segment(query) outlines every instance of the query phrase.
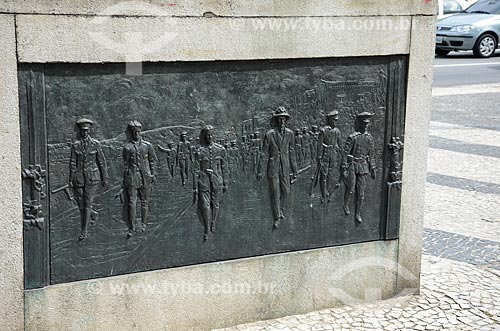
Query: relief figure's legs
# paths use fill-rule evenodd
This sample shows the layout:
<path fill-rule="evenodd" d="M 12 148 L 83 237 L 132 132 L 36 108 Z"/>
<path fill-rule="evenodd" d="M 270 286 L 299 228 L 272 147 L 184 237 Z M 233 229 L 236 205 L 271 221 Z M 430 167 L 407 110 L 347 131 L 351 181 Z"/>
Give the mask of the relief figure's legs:
<path fill-rule="evenodd" d="M 149 210 L 149 201 L 151 189 L 150 187 L 143 186 L 138 189 L 139 197 L 141 204 L 141 231 L 145 231 L 147 223 L 147 219 Z"/>
<path fill-rule="evenodd" d="M 204 242 L 208 239 L 208 235 L 210 230 L 209 225 L 211 220 L 210 197 L 210 190 L 203 190 L 199 189 L 198 194 L 198 214 L 202 221 L 204 229 L 203 238 Z"/>
<path fill-rule="evenodd" d="M 268 178 L 269 185 L 270 201 L 273 217 L 273 228 L 277 228 L 279 224 L 280 220 L 280 191 L 279 193 L 280 187 L 279 178 L 275 177 L 270 177 L 272 178 Z"/>
<path fill-rule="evenodd" d="M 347 178 L 345 179 L 346 183 L 344 198 L 344 204 L 343 208 L 346 215 L 350 215 L 350 209 L 349 205 L 353 195 L 354 195 L 356 183 L 356 176 L 353 165 L 350 165 L 348 171 Z"/>
<path fill-rule="evenodd" d="M 356 204 L 355 217 L 357 221 L 361 223 L 362 222 L 361 213 L 362 208 L 364 200 L 364 195 L 366 186 L 367 178 L 367 174 L 359 174 L 357 175 L 356 186 Z"/>
<path fill-rule="evenodd" d="M 171 160 L 168 161 L 168 166 L 169 172 L 171 176 L 172 180 L 174 177 L 175 172 L 174 169 L 174 162 Z"/>
<path fill-rule="evenodd" d="M 84 214 L 82 226 L 82 233 L 84 237 L 88 237 L 88 233 L 87 229 L 88 225 L 91 221 L 91 216 L 93 215 L 92 204 L 98 188 L 98 185 L 86 185 L 83 189 L 83 198 L 84 210 L 83 214 Z"/>
<path fill-rule="evenodd" d="M 129 186 L 127 188 L 127 210 L 128 226 L 129 228 L 128 233 L 129 238 L 135 230 L 136 207 L 137 198 L 138 192 L 137 193 L 137 188 Z"/>
<path fill-rule="evenodd" d="M 86 231 L 86 224 L 84 200 L 84 188 L 82 187 L 74 187 L 73 189 L 73 193 L 79 209 L 80 217 L 81 232 L 79 236 L 79 240 L 83 240 L 85 237 L 84 228 Z"/>
<path fill-rule="evenodd" d="M 186 169 L 187 165 L 186 166 L 187 161 L 182 159 L 180 159 L 179 162 L 180 173 L 182 185 L 185 185 L 186 183 L 187 177 L 187 173 Z"/>
<path fill-rule="evenodd" d="M 321 165 L 320 178 L 320 183 L 321 195 L 322 197 L 321 202 L 331 202 L 332 186 L 333 171 L 332 162 L 331 158 L 323 159 Z"/>
<path fill-rule="evenodd" d="M 218 218 L 220 207 L 220 203 L 222 196 L 222 187 L 221 183 L 211 181 L 211 190 L 210 195 L 211 203 L 212 217 L 210 225 L 210 230 L 211 232 L 215 232 L 216 225 Z"/>
<path fill-rule="evenodd" d="M 279 181 L 280 188 L 279 192 L 280 200 L 279 198 L 280 204 L 280 212 L 279 216 L 280 220 L 285 218 L 284 213 L 285 209 L 288 207 L 289 201 L 290 190 L 291 188 L 290 183 L 290 179 L 289 175 L 284 175 L 286 176 L 280 176 Z"/>

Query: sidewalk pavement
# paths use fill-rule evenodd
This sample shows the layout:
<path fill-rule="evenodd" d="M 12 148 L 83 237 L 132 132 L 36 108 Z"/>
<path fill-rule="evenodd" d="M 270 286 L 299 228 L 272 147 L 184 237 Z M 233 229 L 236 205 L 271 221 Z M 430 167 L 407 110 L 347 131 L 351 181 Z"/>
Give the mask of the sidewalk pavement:
<path fill-rule="evenodd" d="M 500 114 L 498 109 L 500 94 L 494 93 L 486 86 L 482 94 L 476 89 L 440 88 L 434 91 L 432 119 L 430 129 L 430 140 L 426 194 L 426 213 L 425 217 L 421 283 L 420 294 L 366 304 L 339 307 L 293 316 L 231 327 L 218 331 L 297 330 L 449 330 L 500 330 Z"/>

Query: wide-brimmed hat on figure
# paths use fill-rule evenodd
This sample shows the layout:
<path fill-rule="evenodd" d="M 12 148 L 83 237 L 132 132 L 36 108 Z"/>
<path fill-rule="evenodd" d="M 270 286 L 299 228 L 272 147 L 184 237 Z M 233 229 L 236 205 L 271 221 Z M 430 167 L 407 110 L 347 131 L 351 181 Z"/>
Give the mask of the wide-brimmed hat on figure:
<path fill-rule="evenodd" d="M 284 106 L 280 106 L 275 110 L 273 114 L 273 118 L 283 117 L 290 118 L 290 115 L 286 110 Z"/>

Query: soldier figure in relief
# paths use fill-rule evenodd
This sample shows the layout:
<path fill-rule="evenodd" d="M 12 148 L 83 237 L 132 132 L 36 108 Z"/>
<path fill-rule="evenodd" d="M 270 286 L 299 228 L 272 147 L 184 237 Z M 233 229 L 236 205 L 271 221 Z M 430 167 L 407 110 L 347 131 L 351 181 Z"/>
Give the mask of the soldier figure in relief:
<path fill-rule="evenodd" d="M 239 148 L 238 148 L 236 140 L 231 140 L 229 145 L 227 146 L 226 150 L 227 154 L 228 172 L 230 176 L 232 182 L 235 182 L 238 175 L 238 171 L 240 162 L 239 158 L 240 158 Z"/>
<path fill-rule="evenodd" d="M 79 241 L 88 237 L 87 227 L 94 212 L 92 208 L 92 203 L 100 183 L 105 188 L 108 178 L 106 161 L 100 143 L 90 136 L 90 129 L 93 124 L 91 120 L 83 118 L 76 122 L 79 129 L 79 133 L 80 139 L 73 143 L 71 147 L 69 185 L 73 190 L 80 212 L 81 232 L 79 236 Z"/>
<path fill-rule="evenodd" d="M 250 155 L 252 167 L 252 172 L 256 173 L 257 166 L 260 155 L 261 145 L 260 133 L 257 131 L 252 134 L 250 142 Z"/>
<path fill-rule="evenodd" d="M 192 153 L 191 146 L 190 142 L 186 139 L 187 135 L 187 132 L 182 132 L 180 135 L 180 140 L 177 146 L 176 159 L 176 164 L 180 170 L 181 181 L 183 186 L 185 185 L 188 179 L 189 173 L 189 165 L 192 160 Z"/>
<path fill-rule="evenodd" d="M 170 175 L 172 179 L 174 178 L 175 174 L 175 157 L 176 151 L 173 146 L 175 144 L 171 141 L 170 140 L 167 144 L 167 148 L 160 146 L 162 145 L 157 145 L 160 151 L 164 153 L 166 153 L 167 161 L 167 167 Z"/>
<path fill-rule="evenodd" d="M 333 193 L 333 187 L 338 185 L 338 183 L 333 184 L 335 172 L 340 168 L 338 157 L 340 147 L 339 144 L 341 136 L 340 135 L 340 131 L 336 126 L 336 122 L 338 119 L 338 111 L 332 111 L 327 114 L 327 126 L 322 128 L 318 137 L 317 153 L 317 165 L 319 168 L 319 182 L 321 191 L 322 201 L 331 202 L 331 196 Z"/>
<path fill-rule="evenodd" d="M 311 161 L 313 162 L 317 156 L 317 146 L 319 134 L 319 130 L 317 125 L 312 125 L 311 127 L 311 131 L 309 136 L 310 140 L 310 145 L 309 143 L 310 149 L 310 153 Z"/>
<path fill-rule="evenodd" d="M 214 142 L 214 130 L 212 126 L 208 125 L 203 128 L 200 133 L 200 146 L 195 155 L 195 162 L 193 167 L 195 179 L 193 181 L 194 198 L 198 200 L 197 209 L 198 215 L 202 221 L 204 228 L 203 240 L 206 241 L 210 232 L 215 232 L 216 225 L 218 217 L 223 193 L 227 191 L 226 174 L 226 151 L 224 147 Z"/>
<path fill-rule="evenodd" d="M 296 129 L 295 130 L 295 145 L 296 159 L 299 166 L 301 166 L 303 161 L 303 152 L 302 131 L 298 128 Z"/>
<path fill-rule="evenodd" d="M 248 158 L 249 160 L 248 150 L 249 150 L 247 137 L 248 136 L 244 135 L 241 138 L 241 151 L 240 149 L 241 157 L 242 171 L 245 172 L 246 172 L 249 167 L 248 166 Z"/>
<path fill-rule="evenodd" d="M 130 237 L 135 230 L 136 208 L 137 197 L 139 197 L 141 205 L 141 230 L 145 231 L 147 223 L 147 219 L 149 208 L 150 197 L 152 186 L 156 180 L 157 172 L 157 158 L 152 144 L 142 139 L 141 134 L 142 126 L 140 122 L 136 121 L 131 121 L 128 125 L 128 129 L 131 136 L 131 141 L 124 146 L 123 151 L 124 172 L 122 188 L 126 195 L 128 226 L 129 230 L 127 236 Z"/>
<path fill-rule="evenodd" d="M 264 137 L 262 150 L 257 169 L 257 180 L 262 179 L 263 163 L 267 162 L 267 175 L 269 186 L 270 199 L 273 216 L 273 229 L 278 228 L 280 221 L 285 218 L 284 211 L 287 204 L 291 188 L 291 180 L 297 179 L 297 170 L 294 135 L 293 131 L 286 127 L 286 122 L 290 117 L 285 108 L 281 106 L 273 113 L 273 128 L 268 131 Z"/>
<path fill-rule="evenodd" d="M 352 196 L 356 193 L 355 204 L 355 218 L 358 222 L 362 222 L 361 212 L 363 203 L 368 173 L 374 180 L 376 177 L 376 167 L 374 157 L 374 141 L 373 137 L 367 130 L 372 114 L 368 112 L 363 112 L 357 115 L 360 122 L 360 131 L 350 135 L 347 140 L 344 151 L 344 161 L 342 167 L 344 180 L 346 187 L 344 198 L 344 204 L 343 208 L 346 215 L 350 215 L 350 209 L 349 207 Z"/>
<path fill-rule="evenodd" d="M 311 141 L 309 132 L 307 127 L 302 127 L 302 141 L 303 141 L 302 145 L 303 155 L 303 159 L 306 164 L 310 164 L 311 158 L 310 151 L 310 147 Z"/>

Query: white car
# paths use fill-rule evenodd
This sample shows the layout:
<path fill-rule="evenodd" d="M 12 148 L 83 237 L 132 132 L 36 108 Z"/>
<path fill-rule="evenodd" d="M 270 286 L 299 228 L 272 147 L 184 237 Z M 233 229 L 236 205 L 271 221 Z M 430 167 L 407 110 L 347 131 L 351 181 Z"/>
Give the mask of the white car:
<path fill-rule="evenodd" d="M 461 12 L 471 5 L 471 1 L 470 3 L 464 0 L 438 0 L 438 14 L 437 16 L 438 20 Z"/>

